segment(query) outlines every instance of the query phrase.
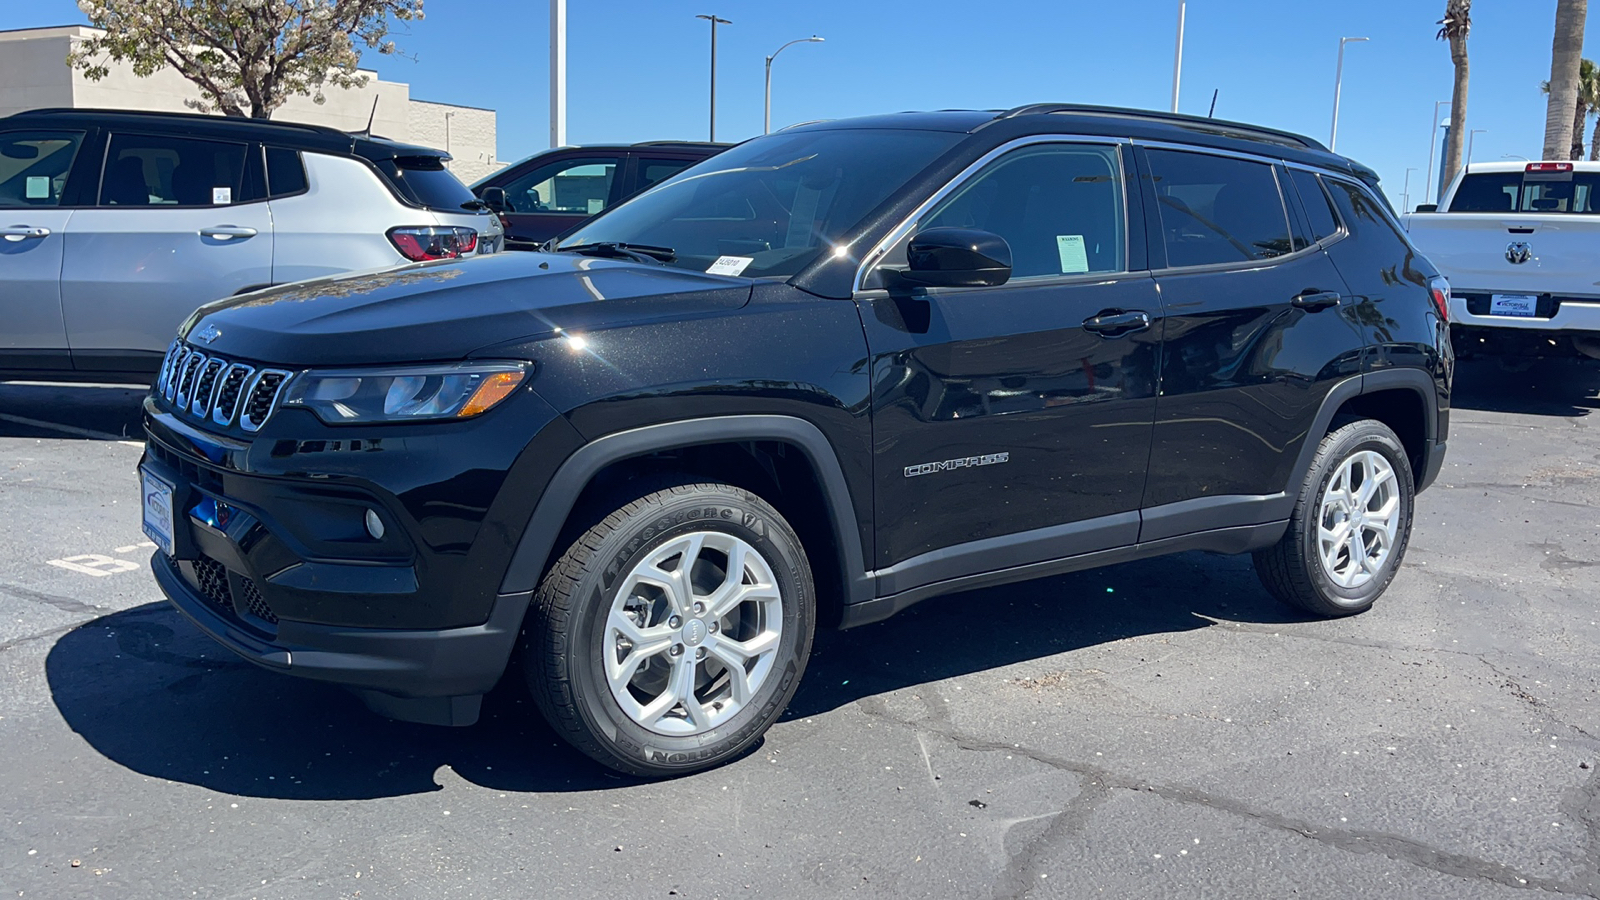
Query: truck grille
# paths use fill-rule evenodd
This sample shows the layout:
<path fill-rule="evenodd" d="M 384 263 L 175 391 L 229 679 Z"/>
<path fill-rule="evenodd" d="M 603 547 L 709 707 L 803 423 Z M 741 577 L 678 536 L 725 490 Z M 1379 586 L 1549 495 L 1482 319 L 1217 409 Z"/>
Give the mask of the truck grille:
<path fill-rule="evenodd" d="M 245 432 L 255 432 L 261 428 L 277 408 L 282 388 L 292 373 L 281 369 L 259 368 L 221 356 L 209 356 L 197 349 L 176 340 L 170 347 L 159 371 L 156 389 L 178 412 L 223 426 L 237 424 Z"/>

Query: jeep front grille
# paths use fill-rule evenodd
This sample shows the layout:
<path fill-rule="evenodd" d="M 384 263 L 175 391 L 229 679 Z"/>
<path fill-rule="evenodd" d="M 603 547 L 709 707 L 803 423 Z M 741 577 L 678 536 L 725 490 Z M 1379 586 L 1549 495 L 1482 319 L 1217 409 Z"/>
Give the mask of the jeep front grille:
<path fill-rule="evenodd" d="M 276 409 L 282 389 L 292 373 L 283 369 L 259 368 L 221 356 L 209 356 L 178 341 L 171 346 L 159 370 L 156 391 L 180 413 L 223 426 L 237 425 L 246 432 L 254 432 L 260 429 Z"/>

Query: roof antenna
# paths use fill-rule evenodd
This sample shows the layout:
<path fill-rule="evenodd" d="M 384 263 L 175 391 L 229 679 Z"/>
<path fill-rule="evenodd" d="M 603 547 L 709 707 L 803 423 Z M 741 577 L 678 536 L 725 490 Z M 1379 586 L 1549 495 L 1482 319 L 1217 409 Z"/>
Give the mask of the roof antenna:
<path fill-rule="evenodd" d="M 367 137 L 371 137 L 372 128 L 374 123 L 376 110 L 380 96 L 375 95 L 371 111 L 369 114 L 369 120 L 364 130 L 359 133 Z"/>
<path fill-rule="evenodd" d="M 1214 114 L 1219 88 L 1214 90 L 1213 96 L 1207 118 L 1214 118 Z"/>

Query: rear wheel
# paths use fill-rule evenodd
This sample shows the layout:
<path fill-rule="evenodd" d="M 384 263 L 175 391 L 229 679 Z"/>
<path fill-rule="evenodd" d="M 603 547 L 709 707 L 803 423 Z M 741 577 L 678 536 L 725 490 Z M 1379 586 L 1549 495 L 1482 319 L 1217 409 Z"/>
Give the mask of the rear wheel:
<path fill-rule="evenodd" d="M 815 617 L 812 577 L 800 541 L 783 517 L 760 497 L 741 488 L 719 483 L 679 483 L 646 492 L 617 508 L 570 544 L 539 585 L 523 638 L 529 688 L 551 724 L 574 746 L 613 769 L 645 776 L 677 775 L 712 767 L 741 754 L 759 739 L 790 701 L 809 656 Z"/>
<path fill-rule="evenodd" d="M 1345 616 L 1369 609 L 1391 582 L 1407 548 L 1412 523 L 1414 489 L 1411 469 L 1402 442 L 1385 423 L 1365 418 L 1339 427 L 1323 439 L 1302 487 L 1287 530 L 1278 543 L 1254 554 L 1255 568 L 1265 588 L 1281 601 L 1320 616 Z"/>

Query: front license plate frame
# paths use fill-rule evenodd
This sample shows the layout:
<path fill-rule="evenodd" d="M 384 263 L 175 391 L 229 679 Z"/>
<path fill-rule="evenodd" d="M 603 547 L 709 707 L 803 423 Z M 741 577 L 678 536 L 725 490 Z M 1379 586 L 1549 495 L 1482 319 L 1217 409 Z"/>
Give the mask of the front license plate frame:
<path fill-rule="evenodd" d="M 173 513 L 173 500 L 175 485 L 141 467 L 142 530 L 168 558 L 174 555 L 175 517 Z"/>

